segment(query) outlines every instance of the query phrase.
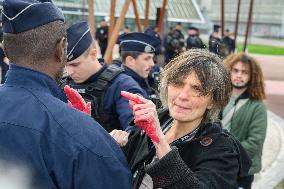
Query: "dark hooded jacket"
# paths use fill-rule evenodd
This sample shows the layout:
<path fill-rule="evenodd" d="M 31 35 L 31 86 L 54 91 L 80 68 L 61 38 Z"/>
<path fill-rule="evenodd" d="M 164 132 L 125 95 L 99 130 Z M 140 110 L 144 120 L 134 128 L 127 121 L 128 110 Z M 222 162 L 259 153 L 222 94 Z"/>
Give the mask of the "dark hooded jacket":
<path fill-rule="evenodd" d="M 134 188 L 138 188 L 145 174 L 145 172 L 150 175 L 153 181 L 154 188 L 199 188 L 229 189 L 237 188 L 237 178 L 240 177 L 247 176 L 251 163 L 250 159 L 238 140 L 226 131 L 222 129 L 220 121 L 215 123 L 203 124 L 192 140 L 179 143 L 171 146 L 172 150 L 160 160 L 152 161 L 155 154 L 155 150 L 149 138 L 143 133 L 139 127 L 130 135 L 128 144 L 124 149 L 129 164 L 132 172 L 134 175 Z M 172 119 L 169 115 L 168 111 L 161 111 L 159 115 L 160 122 L 162 127 L 172 122 Z"/>

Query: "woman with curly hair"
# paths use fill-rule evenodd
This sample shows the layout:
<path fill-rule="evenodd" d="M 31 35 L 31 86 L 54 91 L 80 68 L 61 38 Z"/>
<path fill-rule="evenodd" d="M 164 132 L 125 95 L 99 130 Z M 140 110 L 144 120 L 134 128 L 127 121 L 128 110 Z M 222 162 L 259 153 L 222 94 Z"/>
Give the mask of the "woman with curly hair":
<path fill-rule="evenodd" d="M 162 74 L 161 85 L 161 94 L 163 105 L 165 109 L 157 113 L 155 105 L 151 101 L 134 94 L 128 93 L 121 94 L 131 100 L 130 104 L 133 108 L 135 118 L 134 124 L 141 127 L 134 127 L 135 130 L 130 134 L 128 142 L 124 148 L 130 167 L 134 176 L 134 188 L 209 188 L 220 189 L 237 188 L 237 177 L 246 176 L 249 168 L 250 161 L 245 151 L 237 140 L 231 135 L 223 129 L 218 118 L 221 109 L 226 105 L 230 95 L 231 89 L 229 76 L 220 59 L 215 55 L 205 50 L 196 49 L 192 49 L 180 55 L 167 64 Z M 112 136 L 121 144 L 122 139 L 127 138 L 118 131 L 113 131 Z"/>

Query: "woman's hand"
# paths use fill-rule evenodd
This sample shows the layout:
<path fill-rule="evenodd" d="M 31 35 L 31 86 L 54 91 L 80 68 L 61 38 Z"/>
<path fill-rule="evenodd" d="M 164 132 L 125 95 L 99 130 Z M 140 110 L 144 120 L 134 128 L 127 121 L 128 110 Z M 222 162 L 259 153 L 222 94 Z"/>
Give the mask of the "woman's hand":
<path fill-rule="evenodd" d="M 127 144 L 128 140 L 129 133 L 126 132 L 121 130 L 114 130 L 109 133 L 120 146 L 121 147 L 125 146 Z"/>
<path fill-rule="evenodd" d="M 84 99 L 82 97 L 77 91 L 70 87 L 71 86 L 66 85 L 64 88 L 64 91 L 68 98 L 68 105 L 77 109 L 91 116 L 91 104 L 90 102 L 86 103 Z"/>
<path fill-rule="evenodd" d="M 134 121 L 135 125 L 140 126 L 152 140 L 156 148 L 157 154 L 159 158 L 163 157 L 164 155 L 168 153 L 171 149 L 169 145 L 166 140 L 166 138 L 161 129 L 157 113 L 155 104 L 151 101 L 144 98 L 138 95 L 123 91 L 122 90 L 121 95 L 126 98 L 129 99 L 130 106 L 133 110 L 133 112 L 135 119 Z"/>

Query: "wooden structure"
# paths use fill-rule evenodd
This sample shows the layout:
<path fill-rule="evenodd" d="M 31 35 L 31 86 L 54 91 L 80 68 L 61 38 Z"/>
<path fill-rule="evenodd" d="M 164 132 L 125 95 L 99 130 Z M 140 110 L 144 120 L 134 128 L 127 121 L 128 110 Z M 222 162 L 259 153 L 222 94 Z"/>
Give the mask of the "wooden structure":
<path fill-rule="evenodd" d="M 224 4 L 224 0 L 221 0 L 221 36 L 224 37 L 224 30 L 225 26 L 224 21 L 224 7 L 225 9 Z"/>
<path fill-rule="evenodd" d="M 250 35 L 252 23 L 252 19 L 253 9 L 254 1 L 252 0 L 250 0 L 249 10 L 248 15 L 246 31 L 245 35 L 245 39 L 243 47 L 243 52 L 245 52 L 247 48 L 247 43 L 249 35 Z M 238 27 L 239 21 L 239 17 L 241 2 L 241 0 L 238 0 L 237 5 L 237 9 L 235 25 L 235 29 L 234 34 L 235 44 L 237 44 Z M 224 15 L 224 0 L 221 0 L 221 29 L 222 37 L 224 37 L 224 30 L 225 26 L 224 24 L 225 20 Z"/>
<path fill-rule="evenodd" d="M 143 31 L 139 16 L 137 4 L 136 0 L 125 0 L 124 3 L 123 7 L 120 13 L 120 17 L 118 19 L 116 23 L 115 22 L 115 10 L 116 0 L 111 0 L 110 16 L 109 37 L 108 45 L 105 54 L 104 58 L 107 63 L 111 63 L 112 61 L 112 49 L 113 49 L 118 37 L 120 31 L 123 25 L 126 14 L 129 7 L 129 5 L 132 1 L 135 17 L 135 21 L 138 31 L 141 32 Z M 163 20 L 165 13 L 167 5 L 167 0 L 163 0 L 163 5 L 161 10 L 158 24 L 159 32 L 160 32 L 163 26 Z M 150 0 L 146 0 L 146 7 L 145 11 L 144 28 L 145 28 L 149 26 L 149 12 Z M 90 3 L 91 0 L 89 0 Z"/>
<path fill-rule="evenodd" d="M 145 11 L 144 27 L 145 28 L 149 27 L 149 10 L 150 2 L 149 1 L 151 0 L 146 0 Z"/>
<path fill-rule="evenodd" d="M 235 26 L 234 36 L 235 44 L 237 44 L 237 38 L 238 32 L 239 18 L 239 14 L 240 10 L 241 0 L 238 0 L 237 9 L 236 17 Z"/>
<path fill-rule="evenodd" d="M 140 21 L 138 10 L 136 0 L 132 0 L 133 7 L 135 16 L 135 22 L 138 29 L 138 32 L 142 32 L 142 27 Z"/>
<path fill-rule="evenodd" d="M 249 13 L 247 23 L 246 33 L 245 36 L 245 40 L 243 48 L 243 52 L 245 52 L 247 48 L 247 44 L 248 36 L 250 35 L 252 22 L 253 5 L 254 4 L 253 2 L 255 1 L 251 0 L 250 0 Z"/>
<path fill-rule="evenodd" d="M 94 25 L 95 27 L 94 12 L 94 0 L 89 0 L 89 17 L 88 15 L 89 23 L 90 31 L 92 36 L 95 37 L 95 32 L 94 27 L 95 29 Z"/>
<path fill-rule="evenodd" d="M 111 35 L 108 41 L 108 45 L 105 54 L 104 59 L 107 63 L 111 63 L 112 61 L 112 50 L 114 46 L 116 43 L 120 30 L 122 27 L 124 22 L 125 16 L 127 12 L 129 5 L 131 2 L 131 0 L 125 0 L 125 2 L 121 11 L 120 16 L 118 19 L 116 24 L 115 25 Z"/>

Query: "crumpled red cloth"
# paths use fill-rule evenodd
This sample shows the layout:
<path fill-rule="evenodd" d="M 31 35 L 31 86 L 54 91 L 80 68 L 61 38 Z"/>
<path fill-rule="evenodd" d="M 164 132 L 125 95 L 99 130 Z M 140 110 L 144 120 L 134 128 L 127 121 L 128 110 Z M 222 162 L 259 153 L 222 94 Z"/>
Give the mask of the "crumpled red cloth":
<path fill-rule="evenodd" d="M 139 121 L 136 117 L 134 121 L 135 125 L 136 125 L 141 127 L 151 139 L 154 142 L 159 143 L 160 140 L 156 134 L 156 128 L 154 126 L 153 122 L 154 120 L 150 118 L 148 120 L 144 121 Z M 136 104 L 146 104 L 138 97 L 134 97 L 129 94 L 129 92 L 122 91 L 121 94 L 121 95 L 129 100 L 130 100 L 130 106 L 133 110 L 133 106 Z M 132 111 L 135 111 L 133 112 L 141 110 L 139 107 Z"/>
<path fill-rule="evenodd" d="M 77 91 L 70 87 L 71 86 L 66 85 L 64 88 L 64 91 L 68 98 L 68 105 L 77 109 L 89 115 L 91 115 L 91 104 L 90 102 L 86 103 L 84 99 L 82 97 Z"/>

